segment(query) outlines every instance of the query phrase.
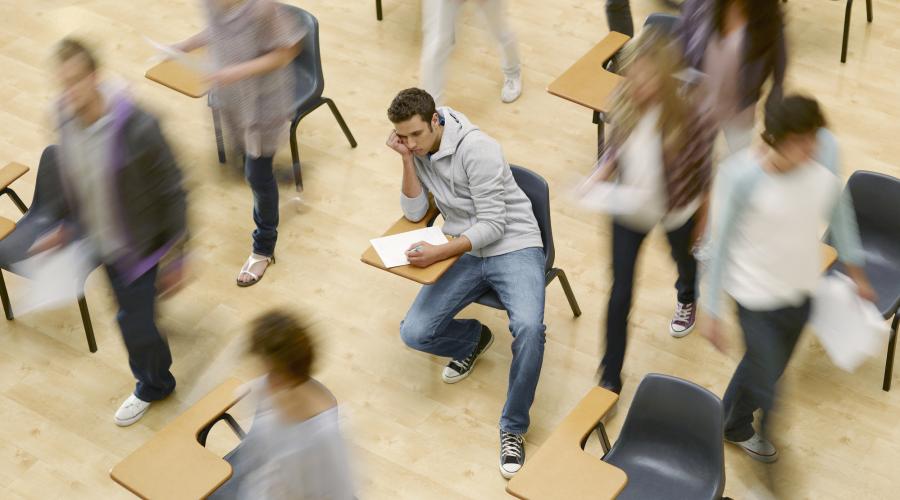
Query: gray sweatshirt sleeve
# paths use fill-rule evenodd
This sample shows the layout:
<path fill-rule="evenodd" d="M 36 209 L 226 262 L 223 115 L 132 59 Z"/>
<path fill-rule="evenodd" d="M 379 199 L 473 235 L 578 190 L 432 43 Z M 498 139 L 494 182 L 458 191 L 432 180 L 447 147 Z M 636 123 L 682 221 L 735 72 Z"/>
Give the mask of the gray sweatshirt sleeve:
<path fill-rule="evenodd" d="M 400 204 L 405 218 L 413 222 L 419 222 L 426 214 L 429 208 L 428 191 L 422 179 L 417 175 L 419 181 L 422 188 L 422 190 L 419 196 L 412 198 L 405 196 L 401 189 L 400 198 Z M 416 164 L 416 169 L 418 172 L 418 167 Z M 415 162 L 418 160 L 412 160 Z"/>
<path fill-rule="evenodd" d="M 834 245 L 842 262 L 848 264 L 860 266 L 864 265 L 865 257 L 862 247 L 855 213 L 851 196 L 848 190 L 844 189 L 839 195 L 830 216 L 829 232 L 831 241 Z M 828 129 L 822 128 L 817 132 L 817 143 L 816 160 L 831 171 L 835 176 L 839 177 L 840 166 L 838 145 L 836 139 Z"/>
<path fill-rule="evenodd" d="M 506 225 L 506 208 L 504 178 L 504 172 L 507 167 L 499 144 L 492 140 L 479 140 L 474 144 L 470 144 L 462 157 L 463 167 L 467 176 L 476 214 L 476 223 L 461 234 L 471 242 L 472 250 L 478 250 L 500 239 L 504 233 Z"/>
<path fill-rule="evenodd" d="M 413 222 L 419 222 L 426 214 L 429 207 L 427 191 L 424 186 L 419 196 L 412 198 L 407 197 L 401 191 L 400 196 L 400 204 L 405 218 Z"/>

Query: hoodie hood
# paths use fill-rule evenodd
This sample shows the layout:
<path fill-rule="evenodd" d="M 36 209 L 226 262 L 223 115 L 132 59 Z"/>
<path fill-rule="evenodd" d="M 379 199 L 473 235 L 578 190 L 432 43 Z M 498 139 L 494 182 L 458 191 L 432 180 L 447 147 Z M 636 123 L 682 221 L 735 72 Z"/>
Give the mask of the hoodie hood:
<path fill-rule="evenodd" d="M 436 110 L 443 119 L 444 128 L 439 150 L 432 155 L 431 160 L 436 161 L 442 158 L 455 154 L 460 144 L 467 135 L 474 131 L 479 130 L 478 127 L 471 123 L 464 114 L 443 105 Z"/>

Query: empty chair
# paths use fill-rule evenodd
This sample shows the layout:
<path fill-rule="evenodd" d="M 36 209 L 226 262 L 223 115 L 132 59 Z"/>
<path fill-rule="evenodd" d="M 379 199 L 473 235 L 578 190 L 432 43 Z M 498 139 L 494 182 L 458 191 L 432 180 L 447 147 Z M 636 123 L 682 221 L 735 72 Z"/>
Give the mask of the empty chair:
<path fill-rule="evenodd" d="M 877 307 L 885 319 L 893 318 L 883 381 L 883 390 L 889 391 L 891 386 L 893 365 L 898 329 L 900 302 L 900 179 L 883 174 L 866 171 L 856 171 L 851 176 L 846 187 L 852 199 L 864 252 L 866 258 L 865 271 L 879 297 Z M 838 262 L 831 268 L 843 272 L 845 267 Z"/>
<path fill-rule="evenodd" d="M 721 400 L 711 392 L 689 381 L 661 374 L 648 374 L 638 387 L 617 441 L 604 457 L 604 461 L 623 469 L 628 477 L 628 482 L 618 499 L 722 499 L 725 482 L 723 429 L 724 412 Z"/>
<path fill-rule="evenodd" d="M 32 204 L 25 214 L 16 224 L 15 230 L 7 237 L 0 242 L 0 273 L 4 270 L 9 271 L 10 265 L 27 258 L 29 249 L 39 237 L 57 224 L 63 215 L 64 203 L 58 160 L 59 148 L 55 144 L 44 149 L 40 160 Z M 87 305 L 83 291 L 77 299 L 90 352 L 96 352 L 97 348 Z M 4 303 L 5 314 L 8 321 L 14 319 L 12 307 Z M 5 284 L 0 279 L 0 286 L 4 295 L 6 294 Z"/>
<path fill-rule="evenodd" d="M 581 315 L 581 311 L 578 305 L 565 273 L 562 269 L 553 267 L 555 252 L 551 225 L 549 201 L 549 187 L 545 180 L 536 173 L 524 168 L 512 165 L 511 170 L 516 182 L 530 200 L 534 214 L 540 229 L 544 246 L 546 283 L 547 285 L 558 277 L 574 315 L 577 317 Z M 492 291 L 488 291 L 475 302 L 479 304 L 502 310 L 504 309 L 497 295 Z"/>
<path fill-rule="evenodd" d="M 317 19 L 309 12 L 297 7 L 281 4 L 280 7 L 286 15 L 295 16 L 298 24 L 306 34 L 302 42 L 302 49 L 296 58 L 291 63 L 294 73 L 295 82 L 294 117 L 291 121 L 290 138 L 294 179 L 298 190 L 302 190 L 302 179 L 299 149 L 297 141 L 297 127 L 302 119 L 323 104 L 327 104 L 353 149 L 357 143 L 333 100 L 322 95 L 324 90 L 324 78 L 321 61 L 319 39 L 319 25 Z M 214 107 L 213 117 L 216 133 L 217 145 L 220 162 L 225 163 L 224 144 L 222 140 L 221 123 L 217 112 Z M 212 92 L 209 97 L 211 104 L 215 97 Z"/>

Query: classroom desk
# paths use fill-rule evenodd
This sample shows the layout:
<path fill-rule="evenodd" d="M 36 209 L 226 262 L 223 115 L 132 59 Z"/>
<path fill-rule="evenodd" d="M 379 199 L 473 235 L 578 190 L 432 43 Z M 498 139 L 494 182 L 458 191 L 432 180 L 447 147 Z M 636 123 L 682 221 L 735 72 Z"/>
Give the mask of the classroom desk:
<path fill-rule="evenodd" d="M 627 485 L 627 476 L 623 470 L 583 451 L 582 445 L 619 398 L 615 393 L 595 386 L 581 401 L 553 432 L 536 453 L 529 457 L 525 465 L 508 483 L 505 491 L 518 498 L 532 500 L 575 499 L 588 498 L 597 500 L 614 499 Z"/>
<path fill-rule="evenodd" d="M 595 112 L 595 122 L 598 127 L 598 158 L 602 151 L 604 139 L 604 115 L 609 112 L 610 97 L 623 79 L 622 77 L 606 70 L 604 66 L 613 56 L 630 38 L 626 35 L 616 32 L 611 32 L 585 54 L 547 87 L 549 93 L 588 108 Z"/>
<path fill-rule="evenodd" d="M 247 391 L 237 392 L 241 385 L 239 380 L 230 378 L 182 414 L 177 417 L 151 439 L 111 469 L 110 477 L 140 498 L 176 500 L 205 498 L 230 478 L 232 474 L 231 465 L 199 444 L 198 434 L 246 395 Z"/>
<path fill-rule="evenodd" d="M 838 255 L 836 250 L 832 247 L 824 243 L 820 246 L 822 247 L 823 261 L 823 272 L 826 272 L 837 260 Z"/>
<path fill-rule="evenodd" d="M 421 268 L 409 265 L 390 268 L 386 268 L 374 248 L 370 244 L 368 248 L 361 256 L 361 261 L 367 264 L 419 283 L 427 285 L 435 283 L 459 258 L 458 256 L 437 262 L 425 268 Z M 425 216 L 420 222 L 411 222 L 403 216 L 381 235 L 386 236 L 424 228 L 430 225 L 439 213 L 433 202 Z"/>
<path fill-rule="evenodd" d="M 177 61 L 169 59 L 159 63 L 146 71 L 145 77 L 150 80 L 163 85 L 167 87 L 192 98 L 198 98 L 207 94 L 209 90 L 209 84 L 205 82 L 200 74 Z M 201 52 L 197 51 L 190 54 L 198 54 Z"/>
<path fill-rule="evenodd" d="M 15 229 L 16 225 L 12 220 L 7 219 L 3 217 L 0 217 L 0 240 L 1 240 L 10 234 Z M 2 275 L 0 275 L 0 278 L 2 278 Z"/>

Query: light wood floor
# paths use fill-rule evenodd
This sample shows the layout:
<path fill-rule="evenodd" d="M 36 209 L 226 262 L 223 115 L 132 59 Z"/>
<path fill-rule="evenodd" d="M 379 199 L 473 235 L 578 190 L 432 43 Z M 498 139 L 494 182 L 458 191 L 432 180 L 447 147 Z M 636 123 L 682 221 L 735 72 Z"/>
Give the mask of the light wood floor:
<path fill-rule="evenodd" d="M 390 127 L 384 111 L 397 90 L 417 84 L 420 43 L 418 0 L 385 0 L 385 21 L 375 21 L 373 1 L 290 0 L 312 11 L 320 20 L 327 95 L 336 101 L 360 144 L 351 150 L 327 109 L 316 111 L 299 126 L 306 190 L 301 203 L 291 189 L 287 142 L 277 161 L 282 179 L 282 221 L 277 263 L 260 285 L 244 290 L 233 285 L 234 275 L 249 251 L 250 193 L 234 168 L 217 165 L 209 113 L 202 99 L 193 101 L 141 78 L 152 52 L 140 35 L 168 42 L 184 38 L 202 27 L 198 0 L 0 0 L 0 162 L 13 160 L 36 166 L 43 146 L 55 140 L 49 110 L 56 93 L 49 56 L 53 43 L 72 31 L 94 44 L 108 72 L 128 79 L 141 102 L 158 114 L 187 174 L 193 223 L 193 282 L 181 294 L 160 305 L 160 323 L 171 342 L 179 388 L 170 400 L 156 405 L 139 424 L 122 430 L 113 424 L 112 414 L 133 386 L 105 277 L 98 271 L 87 284 L 99 352 L 88 354 L 76 307 L 23 316 L 0 327 L 0 498 L 128 498 L 128 494 L 108 477 L 110 467 L 150 437 L 193 400 L 230 373 L 249 380 L 258 370 L 237 352 L 247 322 L 260 311 L 278 305 L 298 310 L 316 322 L 322 353 L 319 376 L 343 405 L 362 498 L 504 498 L 504 483 L 497 471 L 497 421 L 504 399 L 510 354 L 505 315 L 476 306 L 462 314 L 480 319 L 502 335 L 470 379 L 451 387 L 438 380 L 443 360 L 409 351 L 398 338 L 398 324 L 418 289 L 411 283 L 361 264 L 358 259 L 368 240 L 398 216 L 399 161 L 383 144 Z M 560 419 L 592 385 L 600 348 L 599 331 L 610 284 L 608 222 L 568 206 L 563 192 L 574 175 L 589 169 L 595 149 L 590 113 L 544 92 L 546 85 L 607 32 L 600 0 L 511 0 L 510 10 L 522 53 L 525 88 L 522 99 L 508 106 L 499 101 L 500 74 L 497 49 L 472 5 L 463 10 L 447 100 L 502 143 L 508 160 L 536 170 L 550 180 L 558 265 L 567 271 L 585 314 L 574 320 L 557 284 L 548 290 L 546 355 L 528 438 L 529 453 L 534 453 Z M 774 470 L 787 498 L 897 498 L 896 468 L 900 460 L 900 390 L 881 392 L 881 357 L 849 375 L 832 366 L 813 336 L 806 335 L 784 380 L 778 439 L 782 458 Z M 790 51 L 789 87 L 813 94 L 823 102 L 843 146 L 845 174 L 863 168 L 900 176 L 900 29 L 900 3 L 875 0 L 875 23 L 866 26 L 863 3 L 856 4 L 847 65 L 839 64 L 843 2 L 796 0 L 788 3 Z M 687 378 L 721 395 L 739 358 L 740 342 L 735 334 L 730 355 L 717 354 L 697 333 L 677 341 L 666 333 L 674 299 L 674 272 L 663 237 L 655 233 L 644 250 L 639 274 L 622 402 L 626 408 L 644 373 L 661 372 Z M 767 470 L 728 447 L 726 494 L 743 499 Z M 638 21 L 659 8 L 654 0 L 633 1 Z M 212 448 L 223 452 L 234 443 L 223 430 L 211 438 Z M 16 185 L 27 201 L 31 198 L 34 170 Z M 0 200 L 0 215 L 16 217 L 12 203 Z M 617 437 L 624 410 L 610 423 L 610 437 Z M 6 278 L 14 296 L 23 282 Z"/>

